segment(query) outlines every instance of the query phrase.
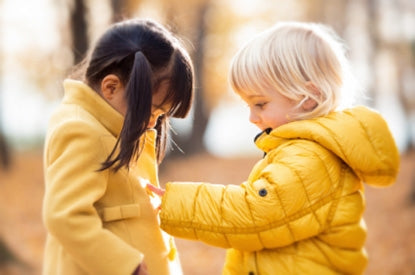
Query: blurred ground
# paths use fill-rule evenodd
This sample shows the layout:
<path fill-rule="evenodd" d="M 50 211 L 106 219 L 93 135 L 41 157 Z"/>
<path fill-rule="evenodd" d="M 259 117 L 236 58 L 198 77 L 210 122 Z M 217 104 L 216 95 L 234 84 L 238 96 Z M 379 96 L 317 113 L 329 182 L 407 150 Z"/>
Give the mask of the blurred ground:
<path fill-rule="evenodd" d="M 41 205 L 43 189 L 42 161 L 40 152 L 29 152 L 15 155 L 12 169 L 6 173 L 0 170 L 0 275 L 40 274 L 42 259 L 42 253 L 45 234 L 41 221 Z M 415 186 L 415 151 L 402 156 L 401 171 L 396 185 L 386 189 L 366 188 L 367 200 L 366 220 L 368 231 L 367 249 L 370 257 L 370 261 L 366 274 L 404 274 L 411 275 L 415 274 L 415 202 L 410 203 L 411 184 Z M 206 155 L 197 155 L 192 157 L 170 161 L 162 165 L 160 179 L 162 183 L 168 180 L 186 180 L 238 184 L 245 179 L 256 159 L 221 159 Z M 176 239 L 185 275 L 195 275 L 220 274 L 225 254 L 224 250 L 207 246 L 206 244 Z M 21 262 L 9 261 L 2 262 L 1 242 L 5 243 Z"/>

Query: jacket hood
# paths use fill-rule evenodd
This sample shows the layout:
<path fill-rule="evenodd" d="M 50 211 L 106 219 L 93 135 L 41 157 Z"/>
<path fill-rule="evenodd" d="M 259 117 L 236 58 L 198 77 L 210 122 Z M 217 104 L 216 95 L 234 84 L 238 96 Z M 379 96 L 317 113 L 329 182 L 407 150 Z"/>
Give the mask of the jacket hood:
<path fill-rule="evenodd" d="M 359 106 L 354 108 L 332 113 L 326 116 L 308 120 L 295 121 L 281 126 L 268 133 L 264 132 L 255 141 L 258 147 L 266 153 L 281 144 L 293 139 L 305 139 L 313 141 L 319 144 L 334 153 L 340 158 L 350 167 L 363 182 L 373 186 L 386 186 L 392 184 L 395 180 L 398 173 L 400 159 L 397 147 L 387 124 L 380 114 L 363 106 Z"/>

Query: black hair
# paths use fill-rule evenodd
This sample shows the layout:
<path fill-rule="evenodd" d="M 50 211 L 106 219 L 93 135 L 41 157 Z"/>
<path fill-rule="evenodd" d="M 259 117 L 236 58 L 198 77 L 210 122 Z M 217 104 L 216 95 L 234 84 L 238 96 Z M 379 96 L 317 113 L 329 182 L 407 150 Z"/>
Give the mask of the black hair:
<path fill-rule="evenodd" d="M 125 97 L 127 104 L 127 109 L 122 130 L 112 151 L 102 165 L 100 170 L 111 168 L 116 171 L 122 167 L 128 168 L 131 161 L 139 156 L 141 149 L 140 138 L 146 131 L 151 115 L 152 97 L 162 81 L 167 81 L 168 87 L 163 103 L 170 103 L 171 108 L 166 114 L 159 117 L 156 127 L 157 132 L 156 145 L 158 163 L 162 160 L 164 156 L 166 145 L 169 116 L 182 118 L 186 116 L 192 104 L 193 92 L 193 67 L 188 54 L 173 34 L 160 24 L 148 19 L 130 19 L 113 25 L 103 34 L 94 47 L 87 62 L 84 81 L 95 90 L 99 91 L 100 84 L 104 77 L 111 73 L 118 76 L 125 88 Z"/>

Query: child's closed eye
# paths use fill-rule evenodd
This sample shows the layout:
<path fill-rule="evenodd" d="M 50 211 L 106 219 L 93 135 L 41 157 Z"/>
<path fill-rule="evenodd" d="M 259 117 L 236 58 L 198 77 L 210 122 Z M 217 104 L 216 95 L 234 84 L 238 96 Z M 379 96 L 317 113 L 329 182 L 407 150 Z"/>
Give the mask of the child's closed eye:
<path fill-rule="evenodd" d="M 255 107 L 261 108 L 259 109 L 262 109 L 266 106 L 267 102 L 259 102 L 261 103 L 257 103 L 256 102 Z"/>

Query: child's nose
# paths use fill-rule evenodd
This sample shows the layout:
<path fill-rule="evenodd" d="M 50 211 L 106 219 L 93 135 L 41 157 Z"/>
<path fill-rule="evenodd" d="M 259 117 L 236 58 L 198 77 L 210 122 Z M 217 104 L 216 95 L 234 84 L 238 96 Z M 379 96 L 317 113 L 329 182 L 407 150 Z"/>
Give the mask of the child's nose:
<path fill-rule="evenodd" d="M 250 114 L 249 119 L 251 123 L 255 124 L 259 122 L 260 121 L 259 116 L 258 116 L 252 111 L 250 111 Z"/>
<path fill-rule="evenodd" d="M 151 117 L 149 122 L 147 128 L 154 128 L 156 126 L 157 122 L 157 118 L 155 118 Z"/>

